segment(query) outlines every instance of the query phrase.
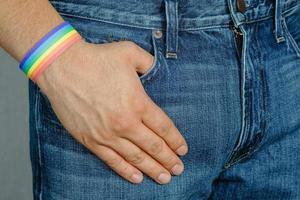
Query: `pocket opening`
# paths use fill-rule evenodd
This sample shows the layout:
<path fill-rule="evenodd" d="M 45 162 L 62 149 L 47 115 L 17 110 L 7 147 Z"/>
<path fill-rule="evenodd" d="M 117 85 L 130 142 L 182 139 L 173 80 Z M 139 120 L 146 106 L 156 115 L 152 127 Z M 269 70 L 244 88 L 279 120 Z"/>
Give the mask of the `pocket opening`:
<path fill-rule="evenodd" d="M 157 48 L 156 40 L 152 31 L 152 38 L 151 40 L 154 51 L 154 59 L 151 65 L 147 70 L 147 71 L 140 75 L 139 78 L 142 82 L 143 82 L 147 81 L 151 79 L 151 77 L 153 77 L 157 71 L 159 67 L 159 55 L 160 55 Z"/>

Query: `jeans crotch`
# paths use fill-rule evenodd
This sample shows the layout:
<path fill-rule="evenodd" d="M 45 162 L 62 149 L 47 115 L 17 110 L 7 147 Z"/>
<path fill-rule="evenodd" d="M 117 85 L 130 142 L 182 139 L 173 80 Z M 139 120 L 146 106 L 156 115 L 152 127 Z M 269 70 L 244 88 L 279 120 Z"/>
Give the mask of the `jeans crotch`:
<path fill-rule="evenodd" d="M 274 20 L 275 28 L 274 33 L 277 43 L 279 43 L 285 40 L 283 32 L 282 19 L 282 0 L 273 0 L 273 4 L 275 3 L 274 7 L 275 11 Z"/>
<path fill-rule="evenodd" d="M 165 4 L 166 24 L 166 58 L 177 58 L 178 40 L 178 0 L 164 0 Z"/>

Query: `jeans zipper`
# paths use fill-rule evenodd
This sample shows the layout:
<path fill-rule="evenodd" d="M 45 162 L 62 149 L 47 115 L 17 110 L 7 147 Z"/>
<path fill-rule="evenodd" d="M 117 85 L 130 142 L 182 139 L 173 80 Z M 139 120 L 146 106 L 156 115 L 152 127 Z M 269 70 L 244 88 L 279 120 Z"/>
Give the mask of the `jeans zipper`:
<path fill-rule="evenodd" d="M 239 160 L 239 159 L 237 156 L 236 158 L 238 150 L 241 145 L 243 141 L 245 136 L 244 129 L 245 124 L 243 124 L 241 134 L 240 134 L 237 142 L 230 156 L 229 155 L 229 160 L 224 164 L 224 168 L 227 169 Z M 242 58 L 243 44 L 244 36 L 242 32 L 239 27 L 233 26 L 232 25 L 232 30 L 234 33 L 235 42 L 237 50 L 237 53 L 241 64 Z M 243 112 L 243 116 L 242 117 L 244 122 L 244 110 Z M 244 93 L 242 93 L 242 98 L 244 98 Z M 244 103 L 243 101 L 243 106 L 245 106 Z M 241 109 L 245 109 L 244 107 Z"/>
<path fill-rule="evenodd" d="M 236 43 L 238 52 L 238 55 L 241 61 L 242 57 L 241 59 L 243 48 L 243 44 L 244 36 L 242 32 L 239 27 L 233 26 L 233 29 L 232 27 L 235 37 L 234 35 Z M 245 134 L 241 134 L 239 138 L 239 140 L 236 146 L 235 150 L 237 150 L 240 146 L 245 138 L 244 137 Z M 243 97 L 241 98 L 244 98 L 244 93 L 243 95 L 242 93 Z M 244 130 L 241 132 L 244 133 Z"/>
<path fill-rule="evenodd" d="M 232 27 L 232 31 L 233 29 L 235 39 L 238 52 L 239 59 L 240 58 L 241 58 L 242 47 L 243 41 L 243 34 L 240 29 L 240 28 L 233 26 Z"/>

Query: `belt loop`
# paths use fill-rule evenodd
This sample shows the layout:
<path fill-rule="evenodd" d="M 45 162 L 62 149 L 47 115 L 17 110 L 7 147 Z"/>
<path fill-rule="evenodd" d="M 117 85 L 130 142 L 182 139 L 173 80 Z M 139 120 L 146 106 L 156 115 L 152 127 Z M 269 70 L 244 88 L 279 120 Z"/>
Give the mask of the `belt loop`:
<path fill-rule="evenodd" d="M 282 20 L 282 9 L 281 0 L 275 0 L 275 18 L 274 16 L 275 24 L 275 28 L 274 32 L 277 43 L 279 43 L 283 41 L 285 41 L 284 34 L 283 35 Z"/>
<path fill-rule="evenodd" d="M 166 18 L 166 58 L 177 58 L 178 38 L 178 0 L 164 0 L 165 4 Z"/>

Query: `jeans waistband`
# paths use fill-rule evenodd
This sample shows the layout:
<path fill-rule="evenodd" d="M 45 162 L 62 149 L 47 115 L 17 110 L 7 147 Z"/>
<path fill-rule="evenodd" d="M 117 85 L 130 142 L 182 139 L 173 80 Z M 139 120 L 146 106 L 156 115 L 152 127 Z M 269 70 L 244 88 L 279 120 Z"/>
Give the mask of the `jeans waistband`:
<path fill-rule="evenodd" d="M 138 2 L 135 0 L 125 0 L 121 1 L 117 0 L 49 0 L 52 4 L 61 15 L 66 15 L 93 20 L 104 21 L 111 23 L 149 29 L 155 29 L 165 31 L 166 37 L 166 58 L 177 58 L 178 38 L 178 32 L 182 30 L 190 30 L 205 29 L 215 27 L 228 26 L 231 24 L 238 26 L 245 23 L 249 23 L 273 17 L 275 26 L 274 34 L 278 43 L 284 41 L 281 20 L 284 13 L 300 5 L 300 1 L 296 0 L 208 0 L 204 1 L 194 0 L 145 0 Z"/>
<path fill-rule="evenodd" d="M 245 5 L 245 12 L 242 13 L 237 10 L 237 0 L 208 0 L 204 1 L 194 0 L 144 0 L 139 2 L 135 0 L 125 0 L 121 1 L 117 0 L 50 0 L 50 2 L 57 10 L 60 14 L 80 17 L 93 20 L 97 20 L 124 25 L 149 29 L 159 29 L 163 30 L 167 29 L 166 22 L 167 22 L 166 11 L 168 10 L 174 12 L 174 6 L 177 6 L 176 13 L 168 13 L 177 16 L 178 30 L 187 30 L 202 29 L 221 26 L 228 26 L 232 20 L 230 9 L 230 4 L 238 17 L 239 23 L 249 23 L 267 18 L 273 16 L 274 8 L 271 0 L 243 0 Z M 275 1 L 280 3 L 280 12 L 284 13 L 296 6 L 299 6 L 300 1 L 296 0 L 273 0 Z M 169 2 L 169 7 L 166 7 L 165 2 Z M 175 47 L 170 47 L 171 49 Z"/>

